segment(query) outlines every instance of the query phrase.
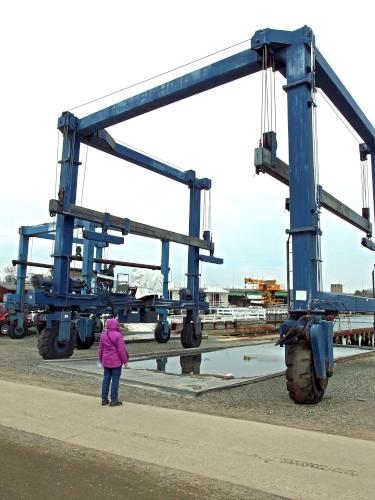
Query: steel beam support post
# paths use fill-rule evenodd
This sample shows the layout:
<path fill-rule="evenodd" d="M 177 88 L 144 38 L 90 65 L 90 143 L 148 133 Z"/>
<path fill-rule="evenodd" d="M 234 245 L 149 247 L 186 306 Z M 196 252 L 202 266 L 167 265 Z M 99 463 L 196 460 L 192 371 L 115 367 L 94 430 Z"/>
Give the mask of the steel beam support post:
<path fill-rule="evenodd" d="M 372 186 L 373 198 L 374 216 L 374 221 L 375 219 L 375 151 L 372 151 L 370 157 L 371 155 L 371 163 L 372 181 Z"/>
<path fill-rule="evenodd" d="M 24 302 L 25 284 L 27 269 L 27 264 L 17 264 L 16 287 L 16 294 L 19 298 L 21 309 L 23 311 Z M 18 254 L 18 260 L 22 262 L 27 262 L 28 260 L 29 237 L 24 235 L 20 229 L 19 247 Z"/>
<path fill-rule="evenodd" d="M 189 245 L 188 254 L 188 264 L 187 287 L 191 292 L 194 305 L 192 310 L 187 310 L 187 319 L 191 319 L 194 323 L 195 331 L 195 335 L 199 336 L 201 332 L 201 328 L 199 318 L 199 304 L 200 300 L 199 285 L 199 248 Z M 199 238 L 200 234 L 200 222 L 201 200 L 201 190 L 195 186 L 193 184 L 190 188 L 189 222 L 189 236 L 193 236 Z"/>
<path fill-rule="evenodd" d="M 290 232 L 292 236 L 293 260 L 293 286 L 294 296 L 292 302 L 292 309 L 306 310 L 310 301 L 314 298 L 318 289 L 318 269 L 319 265 L 317 247 L 320 235 L 316 193 L 317 189 L 314 172 L 313 148 L 312 107 L 312 91 L 313 79 L 311 57 L 311 48 L 302 43 L 298 43 L 288 46 L 287 51 L 287 60 L 286 69 L 287 85 L 283 88 L 287 91 L 288 111 L 289 158 L 290 170 L 289 174 L 290 190 Z"/>
<path fill-rule="evenodd" d="M 169 278 L 169 256 L 170 244 L 168 240 L 162 240 L 161 263 L 161 271 L 163 278 L 163 298 L 169 300 L 169 292 L 168 288 Z M 165 308 L 160 314 L 160 319 L 162 320 L 164 333 L 168 333 L 169 326 L 167 316 L 168 318 L 168 313 Z"/>
<path fill-rule="evenodd" d="M 86 239 L 84 240 L 83 249 L 82 274 L 82 278 L 86 281 L 86 286 L 82 289 L 82 294 L 87 294 L 90 290 L 92 285 L 93 275 L 93 270 L 94 248 L 95 242 L 92 240 Z M 89 231 L 95 231 L 95 225 L 86 221 L 85 228 Z"/>
<path fill-rule="evenodd" d="M 16 285 L 16 293 L 12 300 L 13 304 L 15 297 L 17 302 L 16 307 L 20 309 L 14 313 L 10 315 L 12 321 L 16 321 L 16 328 L 23 331 L 24 315 L 25 293 L 25 285 L 27 269 L 27 264 L 17 264 Z M 26 263 L 28 259 L 29 237 L 22 233 L 22 228 L 20 228 L 20 236 L 19 243 L 18 260 Z"/>
<path fill-rule="evenodd" d="M 79 161 L 80 141 L 77 133 L 78 121 L 72 114 L 67 112 L 62 115 L 59 120 L 59 127 L 64 136 L 61 163 L 59 190 L 58 198 L 61 205 L 66 209 L 76 201 L 77 182 Z M 57 214 L 56 221 L 56 230 L 54 260 L 53 283 L 53 292 L 60 295 L 66 295 L 69 293 L 70 281 L 69 271 L 70 267 L 70 256 L 72 252 L 72 248 L 74 227 L 74 217 L 66 215 Z"/>

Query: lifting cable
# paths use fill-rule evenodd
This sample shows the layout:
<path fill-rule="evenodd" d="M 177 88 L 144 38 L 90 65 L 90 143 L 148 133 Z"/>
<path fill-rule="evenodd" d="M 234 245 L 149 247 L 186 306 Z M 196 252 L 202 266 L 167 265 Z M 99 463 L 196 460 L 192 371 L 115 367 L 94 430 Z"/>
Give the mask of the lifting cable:
<path fill-rule="evenodd" d="M 311 43 L 310 49 L 311 61 L 312 80 L 311 91 L 312 117 L 313 158 L 314 184 L 315 190 L 315 194 L 314 192 L 317 218 L 317 226 L 320 230 L 320 212 L 319 208 L 320 204 L 318 188 L 319 184 L 319 165 L 318 142 L 317 106 L 316 97 L 317 89 L 315 83 L 315 47 L 312 40 Z M 317 285 L 318 291 L 323 291 L 322 268 L 321 237 L 317 233 L 316 242 L 316 253 L 317 275 Z"/>
<path fill-rule="evenodd" d="M 136 83 L 131 84 L 127 86 L 97 98 L 91 100 L 76 106 L 69 108 L 69 111 L 71 111 L 106 98 L 124 91 L 135 87 L 171 73 L 183 68 L 191 65 L 223 52 L 248 42 L 251 40 L 247 39 L 240 42 L 235 43 L 222 49 L 218 50 L 207 55 L 196 59 L 160 73 L 151 77 L 145 79 Z"/>
<path fill-rule="evenodd" d="M 362 198 L 362 202 L 363 212 L 368 218 L 369 210 L 369 171 L 367 157 L 360 157 L 361 182 Z M 330 102 L 323 92 L 318 88 L 319 95 L 320 94 L 329 106 L 344 125 L 349 132 L 357 142 L 359 145 L 362 141 L 358 137 L 358 135 L 354 132 L 352 128 Z"/>
<path fill-rule="evenodd" d="M 277 121 L 276 104 L 275 73 L 275 63 L 273 53 L 269 54 L 269 49 L 267 45 L 264 45 L 262 55 L 262 80 L 261 103 L 261 113 L 260 134 L 259 147 L 263 147 L 263 136 L 265 132 L 273 131 L 276 132 Z"/>
<path fill-rule="evenodd" d="M 367 159 L 367 157 L 361 157 L 360 160 L 361 182 L 362 198 L 362 205 L 364 214 L 368 216 L 369 210 L 369 169 Z M 359 145 L 362 142 L 358 136 L 347 122 L 336 109 L 322 91 L 318 88 L 318 92 L 323 98 L 355 140 L 356 140 Z"/>
<path fill-rule="evenodd" d="M 363 215 L 365 214 L 369 217 L 369 169 L 368 164 L 367 155 L 360 158 L 361 180 L 362 195 L 362 199 Z"/>
<path fill-rule="evenodd" d="M 57 134 L 57 143 L 56 154 L 55 177 L 55 185 L 54 198 L 57 199 L 58 197 L 58 170 L 60 154 L 60 132 L 58 129 Z M 55 227 L 54 236 L 55 234 L 55 236 L 51 243 L 51 264 L 53 265 L 54 256 L 55 252 L 56 232 L 56 214 L 54 214 L 53 219 L 53 223 Z M 66 135 L 66 127 L 64 127 L 63 135 L 64 139 Z"/>

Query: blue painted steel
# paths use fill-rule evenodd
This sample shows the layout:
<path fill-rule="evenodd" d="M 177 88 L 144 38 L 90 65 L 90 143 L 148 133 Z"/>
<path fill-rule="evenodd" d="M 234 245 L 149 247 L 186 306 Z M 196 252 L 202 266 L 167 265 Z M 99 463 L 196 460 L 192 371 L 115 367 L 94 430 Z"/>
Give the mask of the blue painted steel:
<path fill-rule="evenodd" d="M 80 143 L 78 135 L 76 134 L 77 120 L 69 113 L 64 114 L 65 121 L 63 130 L 64 134 L 64 139 L 62 153 L 59 189 L 59 200 L 65 209 L 71 204 L 75 204 L 76 198 L 77 182 L 79 159 Z M 59 295 L 66 295 L 69 291 L 69 282 L 70 256 L 72 252 L 74 221 L 74 217 L 58 214 L 56 220 L 56 232 L 54 262 L 53 285 L 53 292 Z"/>
<path fill-rule="evenodd" d="M 82 317 L 82 316 L 77 320 L 76 325 L 77 331 L 80 339 L 83 342 L 87 339 L 93 336 L 93 319 L 89 317 Z"/>
<path fill-rule="evenodd" d="M 292 239 L 293 257 L 293 308 L 308 308 L 308 304 L 315 296 L 318 289 L 318 264 L 317 245 L 319 238 L 319 215 L 317 204 L 316 187 L 314 175 L 313 143 L 311 93 L 312 89 L 312 83 L 306 85 L 306 80 L 311 81 L 311 50 L 303 44 L 290 45 L 287 50 L 287 62 L 286 73 L 287 77 L 288 115 L 289 152 L 290 214 L 290 231 L 293 235 Z M 304 82 L 296 85 L 292 85 L 297 82 Z M 311 228 L 317 228 L 313 232 Z"/>
<path fill-rule="evenodd" d="M 130 98 L 82 118 L 79 123 L 79 133 L 83 138 L 97 131 L 111 126 L 148 112 L 216 87 L 254 73 L 261 69 L 261 57 L 254 51 L 249 49 L 187 74 Z"/>
<path fill-rule="evenodd" d="M 275 60 L 275 67 L 288 79 L 285 88 L 288 95 L 290 210 L 290 230 L 293 246 L 293 282 L 294 298 L 291 309 L 292 321 L 312 308 L 315 318 L 312 329 L 314 341 L 313 350 L 321 374 L 322 359 L 329 354 L 329 338 L 331 325 L 323 321 L 321 315 L 327 312 L 348 310 L 375 311 L 375 301 L 357 297 L 321 293 L 318 284 L 319 256 L 317 250 L 320 236 L 318 187 L 314 177 L 311 91 L 315 81 L 364 140 L 371 154 L 373 174 L 375 179 L 375 131 L 367 118 L 314 45 L 314 37 L 310 28 L 305 26 L 292 32 L 266 29 L 256 32 L 251 43 L 252 48 L 197 70 L 85 117 L 80 120 L 66 112 L 59 118 L 58 127 L 64 135 L 59 192 L 59 200 L 64 209 L 75 203 L 79 157 L 79 147 L 81 141 L 105 152 L 187 185 L 190 189 L 189 236 L 200 237 L 200 219 L 201 189 L 208 189 L 212 186 L 208 179 L 196 179 L 194 171 L 181 172 L 165 164 L 117 143 L 104 128 L 111 126 L 177 101 L 259 71 L 262 66 L 262 49 L 267 44 Z M 104 290 L 97 294 L 73 294 L 69 288 L 70 255 L 72 250 L 74 218 L 66 215 L 57 215 L 54 262 L 53 295 L 34 290 L 26 295 L 27 305 L 43 304 L 52 308 L 79 308 L 84 311 L 96 307 L 98 312 L 118 312 L 125 315 L 140 307 L 140 302 L 130 295 L 114 294 Z M 187 289 L 191 292 L 181 301 L 167 300 L 168 242 L 163 242 L 162 258 L 163 276 L 163 297 L 152 304 L 160 310 L 168 308 L 185 308 L 189 320 L 193 320 L 199 334 L 199 309 L 204 309 L 208 305 L 199 300 L 199 262 L 223 263 L 221 259 L 211 256 L 199 255 L 199 249 L 190 245 L 188 251 Z M 92 257 L 95 245 L 96 257 L 101 258 L 106 243 L 87 240 L 83 267 L 85 276 L 89 276 L 93 266 Z M 20 244 L 20 254 L 27 257 L 26 238 L 39 229 L 35 226 Z M 19 298 L 23 289 L 22 281 L 25 270 L 21 265 L 18 269 Z M 38 235 L 48 235 L 51 231 L 41 226 Z M 276 142 L 272 142 L 271 148 L 275 157 Z M 281 328 L 289 328 L 287 321 Z M 61 338 L 67 333 L 60 330 Z M 106 229 L 105 220 L 101 226 Z"/>
<path fill-rule="evenodd" d="M 94 248 L 94 240 L 85 238 L 85 242 L 83 248 L 82 273 L 82 279 L 86 281 L 86 285 L 82 291 L 83 295 L 84 294 L 90 293 L 92 285 L 93 277 L 93 270 Z M 94 231 L 95 225 L 86 221 L 86 226 L 84 232 L 92 234 L 100 234 Z"/>
<path fill-rule="evenodd" d="M 163 299 L 169 299 L 169 291 L 168 287 L 169 281 L 169 256 L 170 242 L 167 240 L 162 240 L 161 265 L 161 271 L 163 278 Z M 159 312 L 159 316 L 163 323 L 163 330 L 166 335 L 169 330 L 169 325 L 167 317 L 169 312 L 165 309 L 160 311 Z"/>
<path fill-rule="evenodd" d="M 372 151 L 375 151 L 375 129 L 356 102 L 324 58 L 317 48 L 315 51 L 316 63 L 316 85 L 321 88 L 327 96 L 359 135 L 366 143 Z"/>
<path fill-rule="evenodd" d="M 181 171 L 156 159 L 134 150 L 124 145 L 117 143 L 106 130 L 99 130 L 98 133 L 85 139 L 83 142 L 95 148 L 119 158 L 127 161 L 147 169 L 155 173 L 159 174 L 186 185 L 190 185 L 194 183 L 196 186 L 207 190 L 211 188 L 211 182 L 209 178 L 197 179 L 195 171 L 191 170 L 185 171 Z"/>
<path fill-rule="evenodd" d="M 310 306 L 312 310 L 323 311 L 321 310 L 343 312 L 353 311 L 360 312 L 375 312 L 375 299 L 371 298 L 352 295 L 336 294 L 325 292 L 318 292 L 315 297 Z"/>
<path fill-rule="evenodd" d="M 199 248 L 189 245 L 188 252 L 188 260 L 187 287 L 191 291 L 193 301 L 196 305 L 194 308 L 187 312 L 187 317 L 193 319 L 195 327 L 195 334 L 199 336 L 201 329 L 199 318 Z M 201 200 L 201 190 L 193 186 L 190 189 L 189 221 L 189 236 L 200 237 L 200 222 Z"/>
<path fill-rule="evenodd" d="M 21 310 L 23 311 L 24 299 L 25 281 L 26 279 L 27 265 L 23 264 L 17 264 L 16 287 L 16 295 L 19 297 Z M 27 261 L 28 255 L 29 237 L 22 234 L 20 234 L 19 243 L 18 260 L 23 261 Z"/>
<path fill-rule="evenodd" d="M 168 288 L 169 278 L 169 249 L 170 245 L 168 240 L 162 240 L 161 264 L 161 271 L 163 278 L 163 296 L 165 299 L 169 299 L 169 292 Z"/>
<path fill-rule="evenodd" d="M 223 264 L 223 262 L 224 262 L 222 258 L 212 257 L 214 256 L 203 255 L 199 255 L 199 260 L 203 262 L 218 264 Z"/>
<path fill-rule="evenodd" d="M 371 157 L 371 163 L 372 181 L 372 186 L 373 198 L 374 216 L 374 220 L 375 218 L 375 151 L 371 154 L 370 159 Z"/>
<path fill-rule="evenodd" d="M 119 245 L 124 243 L 124 238 L 104 233 L 95 232 L 94 230 L 89 230 L 91 231 L 84 229 L 83 234 L 84 239 L 109 243 L 115 244 Z"/>
<path fill-rule="evenodd" d="M 309 331 L 309 337 L 311 345 L 316 376 L 320 379 L 326 379 L 333 368 L 334 363 L 333 354 L 333 322 L 322 320 L 312 324 Z"/>
<path fill-rule="evenodd" d="M 103 248 L 105 248 L 106 244 L 100 243 L 96 243 L 95 246 L 95 258 L 98 259 L 102 259 L 103 257 Z M 96 263 L 95 265 L 95 269 L 97 272 L 101 270 L 101 265 L 100 263 Z"/>
<path fill-rule="evenodd" d="M 51 233 L 55 231 L 56 229 L 56 224 L 54 223 L 47 223 L 38 225 L 30 226 L 21 226 L 19 230 L 20 234 L 22 234 L 26 236 L 38 236 L 38 237 L 44 233 Z"/>
<path fill-rule="evenodd" d="M 71 312 L 69 311 L 61 311 L 58 322 L 59 330 L 58 337 L 58 341 L 61 342 L 69 341 L 71 333 Z"/>

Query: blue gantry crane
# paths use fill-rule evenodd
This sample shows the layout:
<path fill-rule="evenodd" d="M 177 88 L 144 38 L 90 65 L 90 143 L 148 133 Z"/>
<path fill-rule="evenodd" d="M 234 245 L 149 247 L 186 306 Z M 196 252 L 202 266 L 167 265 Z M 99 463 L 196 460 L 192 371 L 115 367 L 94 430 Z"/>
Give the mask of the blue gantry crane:
<path fill-rule="evenodd" d="M 182 336 L 184 348 L 200 345 L 199 310 L 207 307 L 199 291 L 199 261 L 218 263 L 223 261 L 213 256 L 214 246 L 207 230 L 200 239 L 200 215 L 201 191 L 210 189 L 212 183 L 207 179 L 198 179 L 193 171 L 182 172 L 120 144 L 106 131 L 109 127 L 194 95 L 260 71 L 279 71 L 287 81 L 283 88 L 287 94 L 288 109 L 289 165 L 277 158 L 276 134 L 269 125 L 263 127 L 260 143 L 255 152 L 256 171 L 266 173 L 289 186 L 288 208 L 290 212 L 290 227 L 287 231 L 291 242 L 293 271 L 288 320 L 281 325 L 279 345 L 285 346 L 287 387 L 291 398 L 298 403 L 314 404 L 322 399 L 333 369 L 333 318 L 342 311 L 375 312 L 375 299 L 323 292 L 321 281 L 320 216 L 322 206 L 365 233 L 361 244 L 374 251 L 375 245 L 371 240 L 372 228 L 368 206 L 359 214 L 328 193 L 318 184 L 315 171 L 314 125 L 315 91 L 320 88 L 362 139 L 359 155 L 362 163 L 370 156 L 373 173 L 375 168 L 375 130 L 353 98 L 317 48 L 312 30 L 306 26 L 294 31 L 266 29 L 255 32 L 248 49 L 129 98 L 81 118 L 65 111 L 57 122 L 64 139 L 58 199 L 49 201 L 50 214 L 57 214 L 52 284 L 24 294 L 24 282 L 27 263 L 27 233 L 21 237 L 17 276 L 17 294 L 7 296 L 7 306 L 12 315 L 13 336 L 22 335 L 23 327 L 22 316 L 25 305 L 44 309 L 45 328 L 39 338 L 40 352 L 45 358 L 70 356 L 74 329 L 83 343 L 93 334 L 93 317 L 110 310 L 122 319 L 134 308 L 152 307 L 157 309 L 162 320 L 159 334 L 161 341 L 169 336 L 164 314 L 169 307 L 187 310 Z M 161 269 L 167 284 L 169 241 L 188 245 L 187 289 L 179 302 L 168 301 L 166 296 L 144 305 L 129 295 L 76 288 L 69 275 L 75 224 L 94 224 L 83 231 L 87 241 L 117 244 L 122 243 L 123 237 L 108 234 L 108 230 L 160 239 L 162 243 Z M 189 234 L 185 235 L 150 226 L 76 205 L 76 193 L 80 145 L 85 144 L 116 157 L 133 163 L 187 185 L 190 191 Z M 92 249 L 87 256 L 86 276 L 93 265 Z"/>

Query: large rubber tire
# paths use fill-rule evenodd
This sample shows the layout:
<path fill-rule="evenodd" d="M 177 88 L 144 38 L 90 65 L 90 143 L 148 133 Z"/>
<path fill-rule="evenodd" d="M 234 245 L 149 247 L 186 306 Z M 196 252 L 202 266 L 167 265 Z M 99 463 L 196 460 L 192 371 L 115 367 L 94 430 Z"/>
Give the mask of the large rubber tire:
<path fill-rule="evenodd" d="M 76 346 L 78 350 L 82 350 L 89 349 L 91 348 L 95 340 L 95 335 L 94 333 L 89 337 L 84 340 L 86 341 L 82 341 L 80 338 L 79 334 L 77 332 L 76 339 Z"/>
<path fill-rule="evenodd" d="M 47 328 L 42 331 L 38 338 L 38 348 L 39 352 L 43 359 L 47 360 L 50 359 L 60 359 L 69 358 L 73 354 L 76 341 L 76 334 L 75 329 L 71 328 L 70 340 L 62 344 L 58 340 L 58 322 L 51 328 Z"/>
<path fill-rule="evenodd" d="M 8 335 L 10 338 L 18 340 L 19 339 L 23 339 L 28 333 L 28 329 L 26 325 L 24 324 L 22 329 L 18 329 L 18 323 L 16 320 L 15 322 L 11 321 L 9 324 L 8 333 Z"/>
<path fill-rule="evenodd" d="M 318 404 L 322 399 L 329 379 L 322 381 L 316 377 L 311 348 L 307 342 L 299 342 L 296 344 L 289 346 L 286 361 L 287 368 L 286 372 L 287 388 L 290 398 L 298 404 Z"/>
<path fill-rule="evenodd" d="M 164 330 L 163 323 L 161 322 L 156 325 L 154 332 L 154 334 L 155 340 L 159 343 L 166 343 L 169 341 L 171 332 L 170 326 L 168 324 L 168 330 L 165 334 Z"/>
<path fill-rule="evenodd" d="M 184 324 L 182 329 L 181 336 L 181 343 L 184 348 L 195 348 L 200 346 L 202 338 L 202 335 L 196 336 L 195 333 L 195 329 L 194 324 L 193 322 L 189 322 Z"/>
<path fill-rule="evenodd" d="M 0 331 L 2 335 L 8 335 L 9 331 L 9 323 L 7 322 L 3 322 L 5 323 L 2 323 L 0 327 Z"/>

